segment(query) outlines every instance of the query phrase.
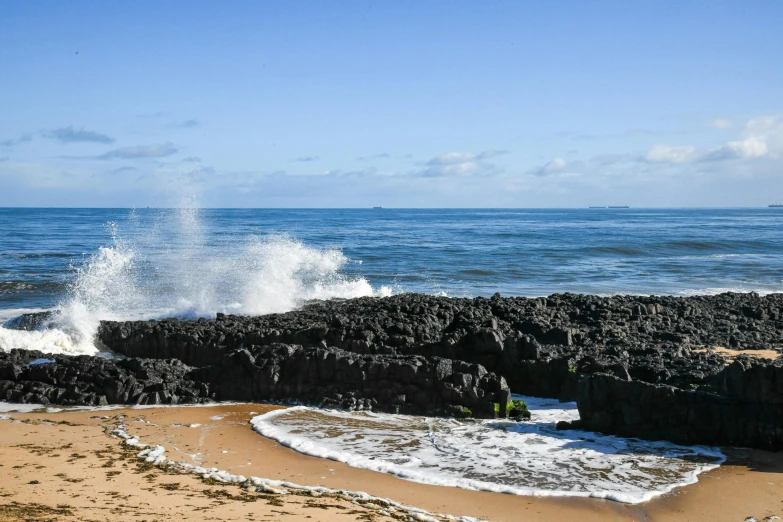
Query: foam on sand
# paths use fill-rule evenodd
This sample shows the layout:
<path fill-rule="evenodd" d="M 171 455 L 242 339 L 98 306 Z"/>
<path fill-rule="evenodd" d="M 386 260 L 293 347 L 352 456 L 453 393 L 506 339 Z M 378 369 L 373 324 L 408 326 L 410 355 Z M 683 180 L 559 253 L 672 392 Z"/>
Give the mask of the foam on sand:
<path fill-rule="evenodd" d="M 125 425 L 120 424 L 110 433 L 122 439 L 124 444 L 142 450 L 137 454 L 137 458 L 147 463 L 176 472 L 199 475 L 202 479 L 229 484 L 237 484 L 247 489 L 266 494 L 285 495 L 293 493 L 304 493 L 314 497 L 325 495 L 333 495 L 339 498 L 377 510 L 379 514 L 387 515 L 397 512 L 404 516 L 403 520 L 426 522 L 437 522 L 442 519 L 463 522 L 481 522 L 473 517 L 433 514 L 418 508 L 401 504 L 392 500 L 373 496 L 361 491 L 338 490 L 319 486 L 305 486 L 290 482 L 232 474 L 215 468 L 206 468 L 168 459 L 166 455 L 166 447 L 159 445 L 149 445 L 141 442 L 139 437 L 130 435 Z"/>
<path fill-rule="evenodd" d="M 642 441 L 573 430 L 557 431 L 554 426 L 557 421 L 578 419 L 576 404 L 528 397 L 515 397 L 525 399 L 533 416 L 530 422 L 514 422 L 495 420 L 477 421 L 329 410 L 301 407 L 273 411 L 254 418 L 251 423 L 257 432 L 299 452 L 342 462 L 352 466 L 391 474 L 409 480 L 429 484 L 524 495 L 549 496 L 573 496 L 603 498 L 629 503 L 643 502 L 678 487 L 697 482 L 697 474 L 719 466 L 726 458 L 718 449 L 699 446 L 687 447 L 664 442 Z"/>
<path fill-rule="evenodd" d="M 144 462 L 171 472 L 196 475 L 205 481 L 239 485 L 246 489 L 260 493 L 276 495 L 302 494 L 314 497 L 329 496 L 359 505 L 365 508 L 376 510 L 378 514 L 396 518 L 403 521 L 440 522 L 444 520 L 460 522 L 483 522 L 475 517 L 431 513 L 422 509 L 402 504 L 391 499 L 374 496 L 362 491 L 355 491 L 329 488 L 321 486 L 308 486 L 285 481 L 233 474 L 215 467 L 208 468 L 170 459 L 166 456 L 166 447 L 161 445 L 150 445 L 141 441 L 140 437 L 129 433 L 129 428 L 124 424 L 115 424 L 110 436 L 120 438 L 125 446 L 140 450 L 135 456 Z M 19 405 L 0 402 L 0 411 L 25 412 L 40 410 L 51 411 L 41 405 Z M 9 415 L 1 414 L 0 421 L 20 422 Z M 101 411 L 107 409 L 103 407 L 70 408 L 71 409 Z M 117 415 L 115 422 L 125 420 L 125 415 Z M 222 404 L 216 403 L 209 406 L 217 406 Z M 198 408 L 203 405 L 193 405 Z M 190 427 L 201 426 L 195 424 Z"/>

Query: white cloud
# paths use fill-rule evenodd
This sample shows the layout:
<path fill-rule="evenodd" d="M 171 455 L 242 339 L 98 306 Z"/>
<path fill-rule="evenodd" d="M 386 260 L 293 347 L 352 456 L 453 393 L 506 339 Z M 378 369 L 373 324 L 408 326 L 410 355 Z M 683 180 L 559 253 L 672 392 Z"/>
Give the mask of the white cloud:
<path fill-rule="evenodd" d="M 506 151 L 498 150 L 487 150 L 479 153 L 463 152 L 450 152 L 436 156 L 425 163 L 426 168 L 422 170 L 415 172 L 414 175 L 425 177 L 456 176 L 487 175 L 498 173 L 501 169 L 487 160 L 506 153 Z"/>
<path fill-rule="evenodd" d="M 744 136 L 746 140 L 754 138 L 759 140 L 765 144 L 766 151 L 763 155 L 770 154 L 768 155 L 777 156 L 783 154 L 783 116 L 779 115 L 753 119 L 748 122 Z M 758 153 L 759 149 L 749 145 L 744 150 Z"/>
<path fill-rule="evenodd" d="M 562 158 L 557 157 L 545 165 L 541 170 L 548 173 L 559 172 L 565 169 L 567 162 Z"/>
<path fill-rule="evenodd" d="M 732 122 L 728 119 L 718 118 L 719 119 L 714 119 L 711 123 L 712 126 L 718 129 L 726 129 L 732 126 Z"/>
<path fill-rule="evenodd" d="M 663 144 L 658 144 L 651 148 L 644 157 L 645 161 L 652 163 L 682 163 L 690 160 L 694 158 L 696 150 L 694 146 L 675 146 Z"/>
<path fill-rule="evenodd" d="M 765 156 L 768 152 L 766 141 L 758 136 L 751 136 L 746 139 L 728 142 L 723 148 L 723 150 L 729 151 L 735 156 L 741 158 L 756 158 Z"/>
<path fill-rule="evenodd" d="M 544 165 L 530 170 L 528 173 L 532 175 L 542 177 L 564 172 L 569 167 L 569 163 L 564 158 L 557 157 Z"/>
<path fill-rule="evenodd" d="M 768 157 L 777 157 L 783 154 L 783 116 L 769 116 L 749 120 L 737 139 L 729 141 L 718 147 L 708 150 L 699 150 L 695 147 L 690 145 L 680 146 L 664 144 L 658 144 L 651 148 L 643 158 L 647 163 L 662 163 L 675 164 L 696 161 L 719 161 L 741 159 L 749 160 Z M 715 120 L 712 125 L 719 128 L 725 128 L 732 124 L 727 120 Z"/>
<path fill-rule="evenodd" d="M 714 161 L 734 159 L 756 159 L 770 156 L 777 157 L 783 152 L 783 116 L 769 116 L 749 120 L 738 140 L 728 142 L 724 145 L 705 154 L 703 160 Z"/>
<path fill-rule="evenodd" d="M 165 143 L 163 144 L 125 147 L 113 150 L 98 157 L 101 159 L 131 159 L 154 158 L 161 158 L 174 154 L 179 151 L 172 143 Z"/>
<path fill-rule="evenodd" d="M 473 153 L 455 152 L 450 152 L 435 157 L 426 163 L 431 166 L 450 165 L 457 165 L 475 162 L 477 155 Z"/>

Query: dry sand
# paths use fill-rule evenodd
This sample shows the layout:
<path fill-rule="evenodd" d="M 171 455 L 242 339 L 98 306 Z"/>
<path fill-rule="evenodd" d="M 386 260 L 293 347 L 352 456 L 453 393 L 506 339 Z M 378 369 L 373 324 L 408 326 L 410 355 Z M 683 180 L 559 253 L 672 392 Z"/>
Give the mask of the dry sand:
<path fill-rule="evenodd" d="M 714 346 L 714 347 L 694 349 L 693 352 L 700 353 L 715 353 L 722 356 L 727 359 L 727 365 L 740 355 L 744 355 L 763 359 L 776 360 L 781 354 L 774 350 L 739 350 L 731 349 L 719 346 Z"/>
<path fill-rule="evenodd" d="M 212 406 L 116 410 L 101 412 L 11 413 L 14 421 L 0 421 L 0 520 L 324 520 L 393 520 L 375 511 L 344 500 L 293 495 L 282 496 L 248 493 L 236 485 L 210 485 L 193 475 L 174 474 L 141 463 L 117 438 L 110 437 L 107 429 L 117 423 L 110 418 L 124 413 L 128 432 L 141 437 L 142 442 L 166 446 L 168 458 L 239 474 L 363 492 L 434 512 L 471 516 L 494 521 L 742 521 L 751 516 L 760 521 L 773 516 L 783 516 L 783 454 L 756 451 L 727 450 L 729 462 L 720 468 L 700 475 L 699 482 L 643 504 L 632 505 L 594 499 L 526 497 L 418 484 L 375 472 L 351 468 L 340 463 L 299 454 L 253 432 L 248 419 L 276 406 L 245 404 Z"/>

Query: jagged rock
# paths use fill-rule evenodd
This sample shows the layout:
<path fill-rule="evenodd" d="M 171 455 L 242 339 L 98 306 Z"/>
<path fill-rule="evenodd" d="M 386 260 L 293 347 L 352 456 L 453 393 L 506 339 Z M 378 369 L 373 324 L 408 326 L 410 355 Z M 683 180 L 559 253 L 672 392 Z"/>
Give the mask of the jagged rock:
<path fill-rule="evenodd" d="M 44 312 L 25 313 L 15 318 L 5 322 L 2 326 L 9 329 L 32 331 L 41 329 L 50 323 L 55 322 L 59 316 L 59 312 L 55 311 L 42 311 Z"/>
<path fill-rule="evenodd" d="M 577 401 L 592 418 L 585 426 L 604 426 L 619 433 L 642 436 L 653 432 L 651 413 L 641 410 L 665 406 L 651 401 L 674 397 L 674 404 L 688 404 L 697 409 L 672 410 L 672 418 L 655 428 L 685 440 L 711 441 L 708 432 L 724 433 L 722 440 L 733 440 L 717 405 L 725 406 L 723 416 L 747 406 L 744 417 L 754 433 L 768 433 L 769 422 L 777 423 L 775 397 L 783 383 L 776 367 L 741 358 L 726 369 L 726 359 L 713 353 L 700 353 L 693 348 L 719 346 L 740 349 L 783 349 L 783 294 L 727 294 L 694 297 L 554 295 L 544 298 L 484 298 L 466 299 L 407 294 L 382 299 L 368 298 L 315 302 L 290 313 L 251 317 L 218 314 L 217 319 L 103 322 L 97 337 L 114 352 L 142 362 L 113 362 L 101 369 L 110 376 L 100 381 L 86 362 L 87 379 L 75 362 L 62 363 L 64 371 L 30 370 L 16 358 L 0 357 L 0 396 L 16 400 L 40 399 L 86 403 L 97 401 L 144 402 L 220 399 L 262 400 L 292 398 L 342 407 L 408 412 L 461 412 L 474 408 L 482 416 L 489 403 L 502 401 L 510 389 L 519 393 Z M 177 360 L 191 368 L 171 382 L 182 382 L 181 390 L 161 389 L 151 359 Z M 643 394 L 636 404 L 618 395 L 622 410 L 595 407 L 599 396 L 590 382 L 612 382 L 610 389 Z M 19 319 L 18 327 L 39 325 L 38 318 Z M 764 404 L 771 404 L 772 418 L 763 417 Z M 773 444 L 746 435 L 752 444 Z M 667 429 L 677 419 L 681 433 Z"/>
<path fill-rule="evenodd" d="M 365 298 L 312 303 L 301 310 L 259 317 L 220 315 L 216 320 L 178 321 L 103 322 L 99 334 L 101 341 L 115 352 L 134 357 L 177 358 L 193 366 L 206 366 L 226 352 L 244 346 L 284 343 L 312 347 L 332 346 L 361 354 L 436 356 L 475 363 L 505 377 L 515 392 L 574 400 L 579 376 L 602 370 L 631 379 L 682 386 L 701 383 L 722 369 L 724 362 L 720 357 L 694 353 L 689 348 L 701 346 L 730 346 L 742 349 L 783 348 L 783 295 L 730 294 L 692 297 L 589 296 L 565 294 L 533 299 L 500 297 L 467 299 L 408 294 L 383 299 Z"/>
<path fill-rule="evenodd" d="M 85 356 L 46 355 L 39 352 L 18 350 L 0 354 L 0 399 L 12 402 L 93 406 L 107 404 L 168 404 L 195 403 L 213 400 L 266 401 L 273 400 L 297 400 L 352 409 L 370 409 L 398 413 L 442 415 L 455 408 L 470 410 L 475 417 L 493 417 L 495 402 L 507 403 L 511 395 L 505 380 L 478 365 L 435 357 L 372 355 L 362 355 L 335 348 L 304 348 L 300 346 L 276 344 L 265 346 L 252 346 L 227 352 L 212 365 L 193 369 L 176 359 L 138 359 L 109 360 Z"/>
<path fill-rule="evenodd" d="M 86 356 L 51 355 L 36 351 L 14 350 L 8 353 L 0 353 L 0 399 L 12 402 L 89 406 L 96 406 L 108 404 L 171 404 L 209 402 L 211 398 L 206 387 L 187 378 L 191 368 L 176 360 L 145 360 L 133 359 L 115 360 Z"/>
<path fill-rule="evenodd" d="M 610 375 L 598 374 L 586 377 L 579 383 L 577 400 L 582 426 L 586 429 L 612 434 L 657 440 L 664 439 L 679 443 L 744 446 L 778 451 L 783 449 L 783 361 L 770 362 L 741 357 L 712 378 L 712 385 L 704 391 L 697 388 L 689 390 L 637 381 L 626 381 Z"/>

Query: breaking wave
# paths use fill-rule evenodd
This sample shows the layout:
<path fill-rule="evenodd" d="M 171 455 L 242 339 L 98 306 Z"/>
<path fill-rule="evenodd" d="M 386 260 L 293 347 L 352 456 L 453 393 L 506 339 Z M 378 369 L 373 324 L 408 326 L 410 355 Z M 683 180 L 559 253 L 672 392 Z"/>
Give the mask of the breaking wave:
<path fill-rule="evenodd" d="M 251 315 L 288 312 L 310 300 L 391 295 L 389 287 L 375 289 L 363 277 L 349 277 L 342 271 L 349 260 L 340 250 L 314 248 L 289 235 L 248 233 L 243 236 L 230 235 L 207 238 L 199 209 L 175 209 L 152 222 L 130 219 L 128 230 L 123 230 L 115 223 L 107 223 L 111 242 L 73 266 L 73 277 L 51 320 L 41 329 L 29 332 L 0 326 L 0 349 L 26 348 L 53 353 L 94 354 L 100 351 L 94 340 L 100 320 L 124 320 L 175 317 L 187 318 L 212 317 L 218 312 Z"/>

